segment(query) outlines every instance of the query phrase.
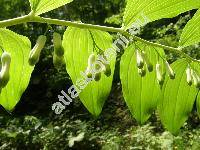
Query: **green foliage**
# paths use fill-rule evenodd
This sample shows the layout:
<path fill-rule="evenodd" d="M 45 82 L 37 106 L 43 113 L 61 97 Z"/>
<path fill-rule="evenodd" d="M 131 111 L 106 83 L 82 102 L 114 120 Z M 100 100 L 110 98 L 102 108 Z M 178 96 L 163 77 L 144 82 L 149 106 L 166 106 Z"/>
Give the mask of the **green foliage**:
<path fill-rule="evenodd" d="M 194 16 L 187 24 L 184 29 L 180 39 L 180 46 L 183 46 L 184 47 L 192 45 L 198 43 L 200 40 L 200 9 L 199 9 Z"/>
<path fill-rule="evenodd" d="M 177 15 L 192 9 L 198 8 L 200 7 L 199 0 L 175 0 L 177 1 L 171 0 L 164 1 L 162 0 L 128 0 L 127 3 L 127 5 L 124 16 L 124 25 L 125 29 L 129 29 L 132 25 L 133 23 L 137 22 L 138 18 L 140 21 L 144 21 L 144 17 L 148 19 L 146 23 L 150 22 L 164 18 L 171 18 L 177 16 Z"/>
<path fill-rule="evenodd" d="M 171 132 L 175 134 L 177 134 L 180 128 L 188 118 L 188 114 L 191 112 L 198 90 L 193 86 L 189 86 L 187 82 L 186 81 L 186 69 L 189 63 L 185 60 L 179 60 L 172 64 L 173 69 L 176 73 L 176 79 L 174 80 L 170 80 L 170 78 L 166 76 L 166 80 L 163 87 L 159 105 L 159 114 L 162 122 L 167 129 Z"/>
<path fill-rule="evenodd" d="M 2 89 L 0 96 L 0 104 L 5 108 L 8 110 L 12 110 L 18 102 L 20 99 L 23 93 L 27 87 L 30 79 L 31 74 L 33 70 L 33 67 L 29 66 L 28 62 L 29 54 L 31 48 L 31 44 L 29 40 L 25 37 L 17 34 L 7 29 L 0 29 L 0 39 L 1 47 L 7 52 L 11 54 L 12 62 L 11 60 L 10 69 L 10 80 L 5 88 Z"/>
<path fill-rule="evenodd" d="M 127 150 L 132 149 L 145 149 L 147 148 L 156 150 L 165 149 L 192 149 L 199 150 L 200 130 L 199 126 L 194 127 L 195 121 L 190 120 L 181 130 L 180 134 L 178 136 L 174 136 L 169 132 L 161 130 L 160 121 L 152 118 L 150 119 L 151 123 L 141 126 L 136 125 L 134 120 L 130 116 L 123 104 L 121 97 L 116 97 L 119 90 L 112 92 L 116 99 L 109 99 L 109 103 L 106 104 L 104 111 L 99 119 L 95 119 L 87 116 L 90 114 L 83 112 L 84 113 L 79 112 L 81 106 L 72 108 L 77 110 L 71 117 L 70 110 L 67 115 L 63 114 L 60 116 L 49 114 L 44 117 L 35 117 L 31 115 L 19 117 L 15 116 L 14 118 L 9 116 L 0 116 L 0 150 L 15 149 L 27 149 L 31 150 L 40 149 L 58 149 L 62 150 L 71 149 L 90 149 L 97 150 L 101 149 L 108 150 L 114 150 L 123 149 Z M 84 138 L 80 141 L 75 141 L 73 146 L 69 148 L 69 142 L 78 137 L 82 133 L 84 133 Z M 120 103 L 121 108 L 117 107 Z"/>
<path fill-rule="evenodd" d="M 63 39 L 63 45 L 65 52 L 66 68 L 75 86 L 78 82 L 79 83 L 79 87 L 77 88 L 82 90 L 80 94 L 79 95 L 80 99 L 84 105 L 89 111 L 92 115 L 98 116 L 101 112 L 103 105 L 109 94 L 111 89 L 112 83 L 112 76 L 108 77 L 104 76 L 103 74 L 99 82 L 95 82 L 93 81 L 89 83 L 85 82 L 86 78 L 82 76 L 81 75 L 80 73 L 85 71 L 88 65 L 87 63 L 88 61 L 89 56 L 93 53 L 97 56 L 100 50 L 105 50 L 111 47 L 112 42 L 112 38 L 108 33 L 96 30 L 91 30 L 75 28 L 68 28 L 65 33 Z M 115 63 L 115 59 L 112 59 L 111 62 L 112 75 L 113 75 Z"/>
<path fill-rule="evenodd" d="M 196 102 L 197 110 L 199 117 L 200 115 L 200 94 L 198 93 L 197 99 Z"/>
<path fill-rule="evenodd" d="M 175 47 L 169 47 L 152 43 L 134 36 L 133 39 L 141 42 L 135 42 L 125 49 L 125 52 L 120 63 L 120 74 L 123 94 L 126 102 L 131 112 L 138 122 L 142 124 L 148 120 L 150 116 L 156 108 L 159 99 L 159 111 L 162 123 L 171 132 L 176 134 L 187 118 L 192 109 L 199 87 L 200 78 L 199 76 L 200 72 L 199 63 L 193 63 L 197 61 L 184 53 L 181 48 L 192 45 L 199 42 L 199 9 L 193 18 L 188 23 L 183 31 L 180 41 L 180 49 L 176 49 L 176 42 L 170 43 Z M 77 98 L 79 93 L 81 101 L 93 116 L 99 116 L 105 101 L 109 95 L 111 88 L 113 79 L 113 75 L 115 71 L 115 53 L 110 65 L 103 64 L 104 70 L 95 73 L 94 79 L 91 83 L 87 83 L 87 76 L 94 76 L 91 74 L 81 75 L 81 70 L 84 74 L 88 67 L 87 61 L 90 55 L 94 53 L 96 57 L 112 46 L 112 36 L 105 31 L 119 32 L 125 35 L 125 31 L 134 23 L 140 26 L 145 24 L 140 21 L 147 23 L 164 18 L 171 18 L 189 10 L 200 8 L 199 0 L 169 0 L 165 1 L 159 0 L 147 1 L 137 0 L 128 0 L 124 15 L 124 23 L 122 28 L 116 28 L 100 26 L 96 26 L 88 24 L 39 17 L 39 15 L 48 12 L 71 2 L 72 0 L 57 1 L 49 0 L 29 0 L 32 12 L 27 16 L 0 22 L 3 28 L 20 23 L 35 22 L 74 26 L 75 27 L 68 27 L 65 32 L 62 44 L 65 52 L 64 57 L 60 57 L 64 54 L 57 54 L 57 47 L 55 43 L 56 48 L 54 52 L 53 60 L 53 64 L 57 67 L 66 61 L 66 68 L 75 87 L 76 91 L 72 91 L 68 90 L 72 98 Z M 28 62 L 32 65 L 39 61 L 39 53 L 36 53 L 33 62 L 28 61 L 28 54 L 30 51 L 30 41 L 25 37 L 19 35 L 7 29 L 0 29 L 0 45 L 2 49 L 10 53 L 12 58 L 10 74 L 10 80 L 0 94 L 0 104 L 8 110 L 13 110 L 18 101 L 28 85 L 33 68 L 28 66 Z M 163 51 L 164 48 L 178 53 L 187 58 L 187 61 L 182 59 L 174 62 L 172 69 L 166 60 L 166 57 Z M 196 73 L 192 75 L 193 83 L 192 87 L 188 85 L 185 71 L 188 65 L 192 60 L 191 67 Z M 121 13 L 110 17 L 110 22 L 116 25 L 120 25 Z M 82 138 L 77 137 L 71 138 L 72 144 Z M 199 112 L 199 97 L 197 97 L 197 108 Z M 60 47 L 61 45 L 61 36 L 57 39 Z M 48 24 L 45 34 L 50 29 Z M 94 65 L 97 70 L 101 67 Z M 112 3 L 120 3 L 116 0 Z M 104 21 L 109 23 L 109 19 Z M 145 54 L 141 51 L 145 50 Z M 134 51 L 138 51 L 137 55 Z M 95 13 L 89 16 L 94 16 Z M 101 29 L 102 31 L 96 30 Z"/>
<path fill-rule="evenodd" d="M 73 1 L 74 0 L 55 0 L 57 1 L 53 0 L 29 0 L 31 7 L 32 12 L 36 15 L 39 15 L 52 10 L 64 5 Z"/>
<path fill-rule="evenodd" d="M 155 66 L 158 60 L 157 59 L 157 54 L 153 47 L 146 46 L 146 50 L 143 43 L 135 43 L 128 47 L 125 52 L 123 56 L 122 56 L 120 68 L 120 74 L 122 85 L 123 94 L 126 102 L 132 114 L 136 119 L 138 122 L 142 124 L 147 121 L 147 120 L 156 108 L 159 94 L 160 94 L 160 87 L 156 80 L 156 75 L 155 68 L 153 72 L 147 72 L 145 76 L 141 77 L 138 73 L 138 71 L 136 59 L 136 49 L 140 49 L 145 51 L 148 57 L 150 62 Z M 146 66 L 143 67 L 147 70 Z M 160 52 L 163 49 L 159 49 Z"/>

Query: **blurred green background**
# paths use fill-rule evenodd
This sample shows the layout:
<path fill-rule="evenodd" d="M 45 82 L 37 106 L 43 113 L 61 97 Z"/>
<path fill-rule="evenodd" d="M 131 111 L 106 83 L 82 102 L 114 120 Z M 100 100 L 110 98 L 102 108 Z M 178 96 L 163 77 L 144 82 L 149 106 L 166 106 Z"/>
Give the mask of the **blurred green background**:
<path fill-rule="evenodd" d="M 121 86 L 119 78 L 119 63 L 121 54 L 118 55 L 112 90 L 110 95 L 104 106 L 103 111 L 99 118 L 93 118 L 87 111 L 77 98 L 60 116 L 55 115 L 51 109 L 51 105 L 57 100 L 57 96 L 61 90 L 66 90 L 72 83 L 64 67 L 58 70 L 53 67 L 52 58 L 53 49 L 51 40 L 53 31 L 48 31 L 48 42 L 42 53 L 40 61 L 36 66 L 31 78 L 29 86 L 14 110 L 11 114 L 7 112 L 2 108 L 0 110 L 0 149 L 15 149 L 19 150 L 26 149 L 30 150 L 41 149 L 79 149 L 96 149 L 112 150 L 125 149 L 196 149 L 200 149 L 200 129 L 199 120 L 194 109 L 188 121 L 181 130 L 179 136 L 175 137 L 165 131 L 161 125 L 157 112 L 155 112 L 145 126 L 140 127 L 132 117 L 124 102 L 121 90 Z M 104 25 L 109 26 L 120 27 L 122 23 L 123 12 L 125 7 L 125 0 L 74 0 L 72 3 L 45 14 L 42 16 L 60 19 L 75 21 L 81 21 L 85 23 Z M 177 47 L 179 38 L 183 28 L 187 22 L 192 17 L 196 10 L 194 10 L 180 15 L 172 19 L 163 19 L 149 24 L 143 27 L 139 36 L 152 41 L 175 47 Z M 0 0 L 0 20 L 8 19 L 28 14 L 30 9 L 28 0 Z M 34 45 L 38 36 L 47 30 L 47 24 L 29 23 L 28 24 L 18 25 L 8 28 L 15 32 L 28 37 Z M 184 50 L 188 54 L 195 58 L 200 58 L 200 46 L 197 44 Z M 166 50 L 167 58 L 170 63 L 179 58 L 176 54 L 168 53 Z M 53 30 L 63 34 L 66 27 L 52 25 Z M 113 35 L 116 39 L 116 35 Z"/>

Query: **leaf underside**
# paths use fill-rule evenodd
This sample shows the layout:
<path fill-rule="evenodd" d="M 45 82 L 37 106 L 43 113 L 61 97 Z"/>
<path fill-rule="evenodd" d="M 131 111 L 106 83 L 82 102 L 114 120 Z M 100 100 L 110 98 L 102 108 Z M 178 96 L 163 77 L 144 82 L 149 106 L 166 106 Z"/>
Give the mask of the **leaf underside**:
<path fill-rule="evenodd" d="M 196 100 L 196 104 L 197 112 L 199 116 L 200 119 L 200 92 L 198 91 L 197 99 Z M 195 68 L 195 70 L 198 74 L 200 77 L 200 67 L 199 63 L 193 63 L 192 66 L 193 64 L 193 68 Z"/>
<path fill-rule="evenodd" d="M 29 54 L 29 53 L 31 49 L 31 44 L 28 38 L 17 34 L 7 29 L 0 29 L 0 42 L 1 46 L 5 51 L 10 53 L 11 54 L 10 75 L 10 79 L 6 87 L 2 89 L 1 93 L 0 94 L 0 103 L 5 109 L 10 111 L 13 110 L 13 109 L 20 99 L 23 93 L 27 87 L 34 67 L 29 66 L 28 62 Z M 2 51 L 0 51 L 0 54 L 2 54 Z"/>
<path fill-rule="evenodd" d="M 78 79 L 82 79 L 86 80 L 80 75 L 80 71 L 85 72 L 87 65 L 89 55 L 93 53 L 98 54 L 94 51 L 98 48 L 95 47 L 92 39 L 94 39 L 96 43 L 102 50 L 105 50 L 112 47 L 112 38 L 108 33 L 96 30 L 92 30 L 75 28 L 68 27 L 68 28 L 65 33 L 63 39 L 63 46 L 65 50 L 66 69 L 70 76 L 72 80 L 74 85 L 76 85 Z M 88 84 L 85 89 L 83 89 L 81 93 L 79 95 L 81 101 L 88 110 L 89 112 L 95 116 L 97 116 L 100 114 L 105 101 L 107 98 L 110 92 L 112 84 L 114 68 L 115 64 L 115 59 L 112 59 L 111 62 L 112 75 L 110 77 L 106 77 L 103 73 L 101 79 L 99 82 L 93 81 Z"/>
<path fill-rule="evenodd" d="M 184 122 L 187 120 L 188 116 L 192 109 L 197 93 L 198 90 L 193 86 L 189 86 L 186 81 L 186 71 L 185 71 L 188 65 L 187 61 L 184 59 L 176 61 L 172 65 L 172 67 L 176 74 L 176 78 L 173 80 L 169 79 L 169 77 L 167 77 L 162 90 L 162 94 L 160 96 L 159 106 L 158 108 L 160 117 L 163 124 L 171 133 L 176 134 L 178 133 L 181 126 L 183 126 Z"/>
<path fill-rule="evenodd" d="M 64 5 L 73 1 L 74 0 L 29 0 L 31 6 L 31 10 L 36 14 L 34 15 L 39 15 L 52 10 Z"/>
<path fill-rule="evenodd" d="M 183 32 L 180 39 L 180 46 L 184 47 L 192 45 L 197 43 L 200 42 L 200 9 L 199 9 L 191 20 L 188 22 L 183 30 Z"/>
<path fill-rule="evenodd" d="M 133 23 L 137 23 L 137 25 L 140 21 L 144 22 L 144 18 L 147 18 L 146 23 L 150 22 L 164 18 L 171 18 L 176 16 L 182 13 L 192 9 L 196 9 L 200 7 L 200 5 L 199 0 L 128 0 L 124 15 L 124 25 L 125 29 L 129 29 L 133 24 Z M 144 25 L 143 23 L 140 25 Z"/>
<path fill-rule="evenodd" d="M 122 57 L 120 67 L 120 75 L 122 86 L 123 94 L 126 102 L 132 114 L 137 121 L 138 123 L 142 124 L 147 121 L 150 116 L 157 106 L 157 102 L 159 97 L 160 92 L 161 92 L 159 84 L 157 82 L 156 78 L 155 67 L 153 72 L 147 72 L 145 77 L 141 77 L 138 73 L 138 69 L 136 65 L 136 57 L 135 52 L 136 48 L 134 44 L 130 45 L 125 51 L 124 55 Z M 146 46 L 145 50 L 148 57 L 150 61 L 154 66 L 157 62 L 157 53 L 156 53 L 154 48 L 152 47 Z M 144 46 L 143 44 L 138 42 L 137 45 L 140 49 L 144 50 Z M 162 49 L 158 50 L 164 53 Z"/>

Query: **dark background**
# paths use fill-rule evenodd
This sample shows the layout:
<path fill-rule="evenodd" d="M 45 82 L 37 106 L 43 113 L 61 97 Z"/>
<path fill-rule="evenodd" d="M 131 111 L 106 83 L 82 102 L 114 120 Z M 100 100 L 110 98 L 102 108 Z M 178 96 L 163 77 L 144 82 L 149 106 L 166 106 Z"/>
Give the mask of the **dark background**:
<path fill-rule="evenodd" d="M 195 148 L 200 149 L 199 143 L 200 137 L 199 138 L 200 131 L 199 120 L 194 109 L 189 119 L 188 123 L 181 129 L 181 133 L 178 137 L 174 137 L 169 133 L 164 131 L 156 112 L 154 113 L 145 126 L 139 127 L 136 122 L 132 117 L 124 101 L 121 91 L 121 86 L 119 78 L 119 63 L 121 54 L 119 54 L 117 61 L 112 90 L 110 96 L 106 102 L 102 112 L 99 118 L 93 118 L 82 105 L 79 100 L 74 101 L 60 116 L 55 115 L 51 109 L 51 105 L 57 100 L 57 96 L 61 90 L 67 89 L 72 83 L 64 67 L 58 70 L 54 68 L 52 61 L 52 55 L 53 49 L 51 40 L 52 38 L 52 30 L 48 34 L 48 42 L 45 48 L 42 52 L 41 58 L 39 62 L 36 66 L 31 78 L 29 86 L 14 110 L 11 114 L 7 113 L 2 107 L 0 110 L 0 149 L 92 149 L 103 149 L 108 150 L 129 149 L 134 146 L 137 149 L 145 149 L 149 147 L 152 149 L 160 149 L 173 147 L 175 149 Z M 60 19 L 75 21 L 80 21 L 87 23 L 118 27 L 120 27 L 122 23 L 123 12 L 125 7 L 125 0 L 74 0 L 72 3 L 45 14 L 42 16 Z M 152 41 L 175 47 L 177 47 L 179 38 L 183 28 L 197 10 L 193 10 L 180 15 L 172 19 L 163 19 L 149 24 L 143 28 L 139 36 Z M 30 9 L 28 0 L 0 0 L 0 20 L 8 19 L 24 15 L 29 13 Z M 29 23 L 28 24 L 18 25 L 8 28 L 15 32 L 28 37 L 34 45 L 38 36 L 47 30 L 47 24 Z M 200 48 L 198 44 L 183 50 L 194 58 L 200 58 Z M 73 148 L 68 148 L 68 143 L 72 138 L 77 136 L 81 132 L 85 133 L 84 139 L 80 142 L 76 142 Z M 166 51 L 168 61 L 171 63 L 180 57 L 175 54 L 171 54 Z M 52 25 L 53 30 L 63 34 L 66 28 Z M 115 39 L 117 35 L 113 35 Z"/>

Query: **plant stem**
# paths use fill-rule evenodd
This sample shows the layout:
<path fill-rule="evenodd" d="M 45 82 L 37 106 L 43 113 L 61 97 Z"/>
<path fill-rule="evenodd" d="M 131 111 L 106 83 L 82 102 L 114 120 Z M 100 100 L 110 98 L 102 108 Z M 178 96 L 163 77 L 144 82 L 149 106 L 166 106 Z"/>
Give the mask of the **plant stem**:
<path fill-rule="evenodd" d="M 168 50 L 172 52 L 178 53 L 178 54 L 183 56 L 187 58 L 188 60 L 193 61 L 200 62 L 199 60 L 194 59 L 188 55 L 184 53 L 181 49 L 167 46 L 156 43 L 151 42 L 143 39 L 134 35 L 132 35 L 126 31 L 125 31 L 121 28 L 117 28 L 104 26 L 88 24 L 75 22 L 68 21 L 55 19 L 41 17 L 37 16 L 33 16 L 31 12 L 29 15 L 27 15 L 20 17 L 12 19 L 1 21 L 0 22 L 0 28 L 11 26 L 23 23 L 31 22 L 35 22 L 51 24 L 59 25 L 64 26 L 70 26 L 80 28 L 93 29 L 102 30 L 100 31 L 115 32 L 120 33 L 126 36 L 132 37 L 133 39 L 134 40 L 139 41 L 146 44 L 151 46 L 163 48 L 163 49 Z"/>
<path fill-rule="evenodd" d="M 155 47 L 159 47 L 172 52 L 178 53 L 178 54 L 183 56 L 189 60 L 191 61 L 200 62 L 200 61 L 193 58 L 183 52 L 182 49 L 178 48 L 176 48 L 160 44 L 151 42 L 143 39 L 139 37 L 133 35 L 129 35 L 131 34 L 127 32 L 125 33 L 124 34 L 124 35 L 128 35 L 133 37 L 134 40 L 139 41 L 148 45 L 154 46 Z"/>
<path fill-rule="evenodd" d="M 15 25 L 28 22 L 30 20 L 30 16 L 28 15 L 26 15 L 21 17 L 5 20 L 4 21 L 0 21 L 0 28 L 2 28 Z"/>
<path fill-rule="evenodd" d="M 76 22 L 67 21 L 63 20 L 53 19 L 49 18 L 45 18 L 37 16 L 38 17 L 34 17 L 31 22 L 38 22 L 43 23 L 54 24 L 64 26 L 71 26 L 79 28 L 93 29 L 102 30 L 100 31 L 116 32 L 122 32 L 122 29 L 120 28 L 109 27 L 105 26 L 95 25 L 82 23 Z"/>

